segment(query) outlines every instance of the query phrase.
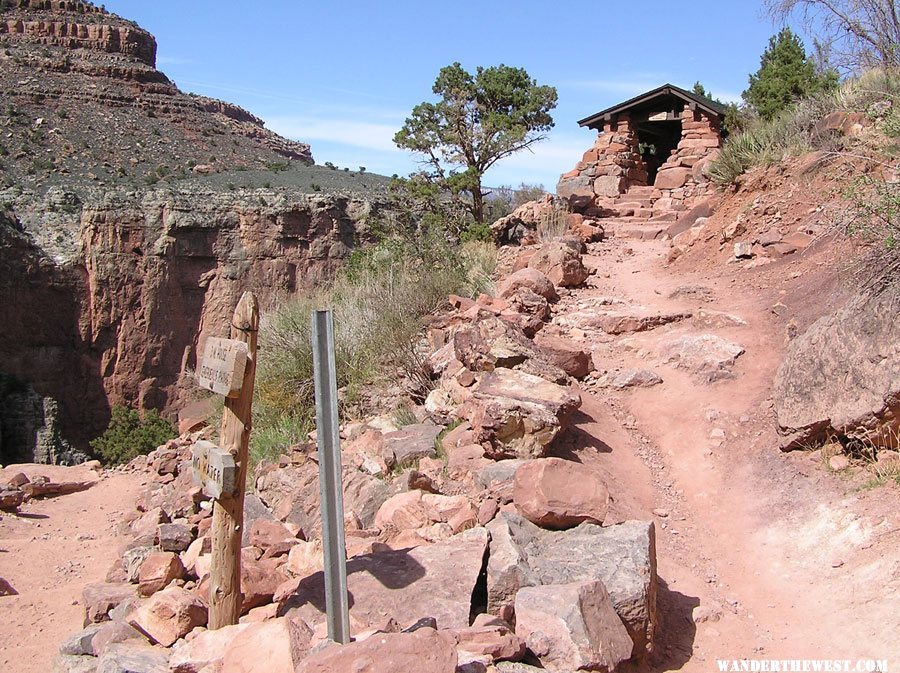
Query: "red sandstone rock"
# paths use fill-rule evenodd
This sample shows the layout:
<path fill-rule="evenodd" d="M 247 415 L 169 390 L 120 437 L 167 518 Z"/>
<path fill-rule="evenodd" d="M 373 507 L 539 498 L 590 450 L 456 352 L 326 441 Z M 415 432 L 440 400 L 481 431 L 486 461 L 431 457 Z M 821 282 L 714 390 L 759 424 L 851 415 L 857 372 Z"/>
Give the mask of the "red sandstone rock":
<path fill-rule="evenodd" d="M 521 588 L 515 597 L 516 635 L 525 640 L 529 650 L 540 660 L 543 667 L 551 671 L 590 670 L 612 672 L 618 665 L 631 657 L 633 643 L 618 615 L 602 582 L 597 580 L 588 582 Z"/>
<path fill-rule="evenodd" d="M 85 614 L 84 625 L 108 620 L 110 611 L 127 599 L 135 596 L 135 587 L 127 583 L 95 583 L 86 585 L 82 592 L 82 602 Z"/>
<path fill-rule="evenodd" d="M 498 295 L 502 298 L 507 298 L 513 295 L 519 287 L 525 287 L 549 301 L 555 301 L 558 297 L 553 282 L 543 273 L 533 268 L 526 268 L 512 274 L 503 281 L 498 288 Z"/>
<path fill-rule="evenodd" d="M 147 556 L 141 564 L 138 576 L 140 596 L 149 596 L 165 587 L 173 580 L 183 578 L 185 574 L 185 569 L 178 554 L 171 552 L 155 552 Z"/>
<path fill-rule="evenodd" d="M 514 482 L 513 500 L 518 510 L 526 519 L 544 528 L 561 529 L 573 527 L 586 521 L 602 524 L 608 509 L 609 493 L 600 476 L 590 468 L 582 464 L 555 458 L 545 458 L 527 462 L 516 470 Z"/>
<path fill-rule="evenodd" d="M 206 624 L 207 616 L 207 609 L 205 604 L 193 594 L 180 587 L 171 586 L 156 593 L 134 611 L 128 619 L 128 623 L 153 641 L 167 647 L 196 627 Z"/>
<path fill-rule="evenodd" d="M 430 628 L 422 628 L 410 633 L 377 633 L 360 642 L 326 648 L 308 657 L 297 666 L 296 673 L 335 673 L 339 672 L 392 673 L 404 672 L 427 673 L 455 673 L 458 660 L 453 635 Z"/>
<path fill-rule="evenodd" d="M 213 631 L 203 631 L 195 635 L 188 640 L 177 643 L 173 649 L 169 662 L 169 669 L 171 673 L 208 673 L 220 670 L 225 651 L 233 641 L 250 627 L 246 624 L 239 624 L 224 627 Z"/>
<path fill-rule="evenodd" d="M 551 363 L 560 368 L 569 375 L 577 379 L 581 379 L 594 370 L 591 354 L 583 349 L 578 343 L 563 337 L 549 335 L 542 332 L 535 336 L 535 342 L 541 354 Z"/>
<path fill-rule="evenodd" d="M 270 547 L 281 542 L 296 542 L 297 538 L 280 522 L 261 518 L 251 522 L 249 543 L 265 551 Z"/>
<path fill-rule="evenodd" d="M 509 369 L 498 369 L 485 375 L 473 389 L 472 395 L 458 411 L 458 415 L 469 419 L 473 429 L 475 440 L 489 447 L 487 452 L 493 457 L 538 457 L 544 455 L 548 446 L 573 411 L 581 405 L 581 399 L 578 393 L 535 376 Z"/>
<path fill-rule="evenodd" d="M 529 268 L 536 269 L 548 277 L 556 286 L 565 287 L 574 287 L 582 284 L 589 275 L 581 260 L 581 256 L 578 252 L 563 244 L 555 241 L 541 246 L 529 262 Z"/>
<path fill-rule="evenodd" d="M 690 168 L 667 168 L 658 172 L 654 185 L 657 189 L 676 189 L 683 186 L 691 174 Z"/>
<path fill-rule="evenodd" d="M 313 636 L 313 631 L 300 619 L 283 617 L 259 623 L 247 624 L 245 629 L 227 645 L 222 655 L 221 673 L 255 673 L 260 670 L 261 665 L 267 673 L 293 673 L 300 670 L 299 666 L 307 653 Z"/>

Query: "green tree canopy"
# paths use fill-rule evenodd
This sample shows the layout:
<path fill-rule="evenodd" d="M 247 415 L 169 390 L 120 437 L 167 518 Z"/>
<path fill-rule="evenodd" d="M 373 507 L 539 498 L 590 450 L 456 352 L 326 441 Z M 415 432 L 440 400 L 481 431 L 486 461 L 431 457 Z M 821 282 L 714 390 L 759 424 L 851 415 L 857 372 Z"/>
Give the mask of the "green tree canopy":
<path fill-rule="evenodd" d="M 771 119 L 799 99 L 836 86 L 838 81 L 837 73 L 833 71 L 818 73 L 814 61 L 807 56 L 802 40 L 787 26 L 769 40 L 769 44 L 762 56 L 759 70 L 750 76 L 750 86 L 743 94 L 743 98 L 757 113 L 762 119 Z"/>
<path fill-rule="evenodd" d="M 477 224 L 483 223 L 485 214 L 482 178 L 485 172 L 499 160 L 527 148 L 545 138 L 553 123 L 550 111 L 556 106 L 557 93 L 554 87 L 537 84 L 524 69 L 502 65 L 485 68 L 478 67 L 473 76 L 457 62 L 441 69 L 432 90 L 439 98 L 438 103 L 424 102 L 416 106 L 394 138 L 398 147 L 410 150 L 422 156 L 427 177 L 465 205 Z"/>

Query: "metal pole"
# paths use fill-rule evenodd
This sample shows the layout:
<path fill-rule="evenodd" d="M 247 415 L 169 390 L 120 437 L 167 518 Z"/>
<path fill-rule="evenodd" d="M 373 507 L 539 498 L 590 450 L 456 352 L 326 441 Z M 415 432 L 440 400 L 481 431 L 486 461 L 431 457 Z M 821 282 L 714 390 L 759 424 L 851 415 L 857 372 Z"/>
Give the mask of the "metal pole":
<path fill-rule="evenodd" d="M 332 312 L 328 310 L 312 311 L 312 336 L 320 481 L 320 506 L 321 510 L 328 633 L 329 639 L 345 645 L 350 641 L 344 522 L 340 454 L 340 448 L 333 323 Z"/>

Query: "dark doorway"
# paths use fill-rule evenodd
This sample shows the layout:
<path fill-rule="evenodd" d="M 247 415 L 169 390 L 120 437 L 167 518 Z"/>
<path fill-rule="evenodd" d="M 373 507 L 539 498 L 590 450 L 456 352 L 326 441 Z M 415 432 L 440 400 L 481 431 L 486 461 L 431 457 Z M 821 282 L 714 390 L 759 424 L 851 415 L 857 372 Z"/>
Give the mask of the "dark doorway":
<path fill-rule="evenodd" d="M 648 177 L 647 185 L 653 185 L 659 168 L 666 162 L 678 145 L 681 138 L 682 128 L 680 120 L 668 120 L 666 121 L 648 121 L 637 124 L 637 134 L 641 155 L 647 167 Z"/>

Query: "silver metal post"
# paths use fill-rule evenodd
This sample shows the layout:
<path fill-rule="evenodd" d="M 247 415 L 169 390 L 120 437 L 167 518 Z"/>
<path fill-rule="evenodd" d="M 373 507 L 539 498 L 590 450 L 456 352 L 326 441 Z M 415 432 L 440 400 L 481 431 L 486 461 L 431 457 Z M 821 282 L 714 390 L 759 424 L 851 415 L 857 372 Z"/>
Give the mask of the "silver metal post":
<path fill-rule="evenodd" d="M 320 478 L 320 506 L 321 510 L 328 633 L 329 639 L 345 645 L 350 641 L 344 521 L 341 471 L 338 409 L 334 347 L 333 317 L 330 310 L 312 311 L 312 339 L 315 387 L 317 438 Z"/>

